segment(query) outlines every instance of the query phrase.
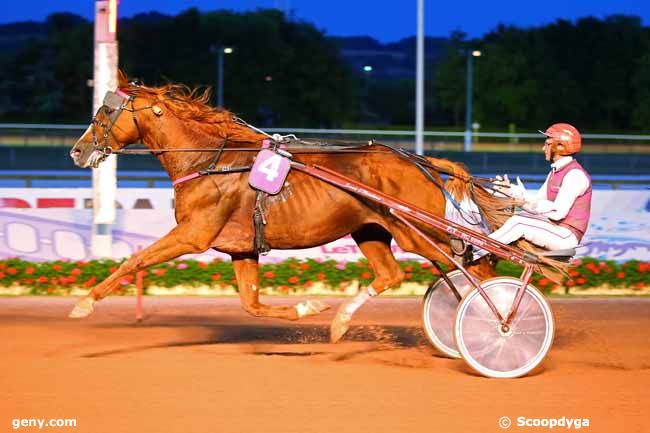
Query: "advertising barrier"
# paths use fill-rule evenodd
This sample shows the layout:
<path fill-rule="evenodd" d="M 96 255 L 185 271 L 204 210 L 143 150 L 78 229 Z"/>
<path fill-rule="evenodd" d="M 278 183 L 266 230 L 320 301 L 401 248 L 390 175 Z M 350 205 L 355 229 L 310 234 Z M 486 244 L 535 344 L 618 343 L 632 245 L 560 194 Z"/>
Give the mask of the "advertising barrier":
<path fill-rule="evenodd" d="M 0 257 L 18 257 L 28 260 L 40 261 L 59 260 L 91 260 L 90 243 L 92 223 L 92 190 L 88 188 L 62 188 L 50 189 L 28 188 L 0 188 Z M 650 261 L 650 190 L 632 191 L 593 191 L 591 224 L 582 243 L 583 247 L 578 250 L 578 256 L 584 256 L 621 261 L 634 259 Z M 113 259 L 129 256 L 139 248 L 144 248 L 168 232 L 175 224 L 173 209 L 173 191 L 166 189 L 133 189 L 119 190 L 117 217 L 113 234 Z M 292 257 L 298 258 L 331 259 L 339 261 L 351 261 L 361 258 L 362 254 L 351 237 L 347 236 L 324 246 L 301 250 L 274 250 L 260 260 L 264 262 L 276 262 Z M 217 258 L 228 260 L 229 256 L 210 250 L 202 254 L 189 257 L 205 260 Z M 404 253 L 397 245 L 393 244 L 393 250 L 398 259 L 418 258 L 416 255 Z"/>

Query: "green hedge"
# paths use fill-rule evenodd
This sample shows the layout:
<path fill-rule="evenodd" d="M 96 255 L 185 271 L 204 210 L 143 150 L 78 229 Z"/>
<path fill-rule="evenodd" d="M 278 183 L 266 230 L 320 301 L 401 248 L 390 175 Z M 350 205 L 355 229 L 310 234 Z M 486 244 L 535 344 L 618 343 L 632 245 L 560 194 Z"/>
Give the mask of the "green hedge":
<path fill-rule="evenodd" d="M 80 261 L 30 262 L 15 258 L 0 260 L 0 286 L 19 285 L 30 288 L 32 294 L 60 293 L 62 289 L 69 289 L 73 287 L 91 287 L 115 271 L 121 262 L 112 260 Z M 373 281 L 374 273 L 367 261 L 347 262 L 290 259 L 278 264 L 267 264 L 260 266 L 261 286 L 266 287 L 273 286 L 286 293 L 308 287 L 319 282 L 334 289 L 354 279 L 364 286 Z M 206 285 L 211 286 L 236 286 L 232 263 L 218 260 L 207 263 L 191 260 L 175 260 L 154 266 L 143 271 L 145 288 L 150 285 L 165 287 Z M 613 287 L 630 287 L 642 289 L 650 284 L 650 263 L 637 261 L 620 263 L 587 258 L 575 261 L 575 266 L 569 271 L 570 275 L 564 282 L 564 287 L 592 287 L 606 285 Z M 439 271 L 430 264 L 403 260 L 400 264 L 406 275 L 405 282 L 428 284 L 439 277 Z M 522 268 L 509 262 L 499 262 L 496 273 L 503 275 L 519 276 Z M 545 278 L 535 275 L 533 285 L 548 292 L 555 284 Z M 134 282 L 134 276 L 127 276 L 120 283 L 121 287 L 131 286 Z"/>

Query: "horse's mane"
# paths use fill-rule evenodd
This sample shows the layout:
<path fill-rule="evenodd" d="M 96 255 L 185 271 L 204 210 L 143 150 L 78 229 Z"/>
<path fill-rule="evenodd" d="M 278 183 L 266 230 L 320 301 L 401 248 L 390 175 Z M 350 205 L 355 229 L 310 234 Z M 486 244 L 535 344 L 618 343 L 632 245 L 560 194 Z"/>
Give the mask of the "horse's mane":
<path fill-rule="evenodd" d="M 201 126 L 209 128 L 220 137 L 227 138 L 232 141 L 250 143 L 260 143 L 264 136 L 234 121 L 234 114 L 225 109 L 213 107 L 209 105 L 212 90 L 208 87 L 201 88 L 197 87 L 191 88 L 185 85 L 176 83 L 169 83 L 155 87 L 151 87 L 135 83 L 120 70 L 118 74 L 118 85 L 121 90 L 130 95 L 147 97 L 163 104 L 179 119 L 198 122 Z"/>

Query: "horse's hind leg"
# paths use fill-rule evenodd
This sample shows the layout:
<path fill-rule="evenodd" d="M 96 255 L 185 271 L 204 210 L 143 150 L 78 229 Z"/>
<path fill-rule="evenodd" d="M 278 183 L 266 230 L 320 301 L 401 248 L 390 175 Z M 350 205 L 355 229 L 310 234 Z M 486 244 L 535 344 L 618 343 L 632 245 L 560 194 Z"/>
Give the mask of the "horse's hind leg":
<path fill-rule="evenodd" d="M 290 320 L 296 320 L 309 315 L 316 315 L 330 307 L 325 304 L 316 300 L 312 300 L 304 301 L 292 306 L 271 306 L 259 303 L 259 288 L 260 290 L 258 259 L 256 255 L 249 255 L 247 256 L 232 256 L 232 261 L 237 281 L 242 308 L 253 316 L 278 318 Z"/>
<path fill-rule="evenodd" d="M 390 248 L 391 234 L 378 225 L 368 225 L 351 235 L 373 268 L 375 277 L 367 289 L 363 289 L 353 298 L 346 301 L 340 306 L 335 318 L 331 324 L 330 331 L 331 342 L 338 342 L 348 329 L 354 312 L 364 304 L 370 297 L 375 296 L 390 288 L 399 286 L 404 278 L 404 273 L 395 259 Z"/>

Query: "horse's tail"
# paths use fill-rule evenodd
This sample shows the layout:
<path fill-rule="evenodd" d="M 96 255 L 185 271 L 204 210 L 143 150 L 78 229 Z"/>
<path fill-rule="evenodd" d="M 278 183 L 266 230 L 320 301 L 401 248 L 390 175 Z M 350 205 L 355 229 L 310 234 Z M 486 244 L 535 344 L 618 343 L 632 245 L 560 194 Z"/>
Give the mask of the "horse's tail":
<path fill-rule="evenodd" d="M 444 186 L 454 199 L 460 202 L 468 198 L 476 203 L 480 210 L 490 230 L 494 230 L 499 227 L 513 214 L 514 206 L 514 202 L 512 199 L 500 197 L 494 195 L 483 187 L 480 183 L 476 183 L 464 164 L 443 159 L 428 157 L 426 158 L 436 170 L 449 176 Z"/>
<path fill-rule="evenodd" d="M 449 176 L 444 186 L 452 196 L 459 202 L 467 198 L 473 200 L 479 208 L 490 230 L 494 230 L 504 224 L 506 220 L 513 215 L 515 207 L 515 201 L 509 198 L 497 196 L 480 184 L 475 182 L 464 164 L 442 159 L 427 157 L 428 161 L 440 172 Z M 568 264 L 540 256 L 540 266 L 536 266 L 537 272 L 558 283 L 562 281 L 562 274 L 567 275 Z M 524 239 L 517 241 L 516 246 L 526 251 L 539 254 L 542 250 Z"/>

